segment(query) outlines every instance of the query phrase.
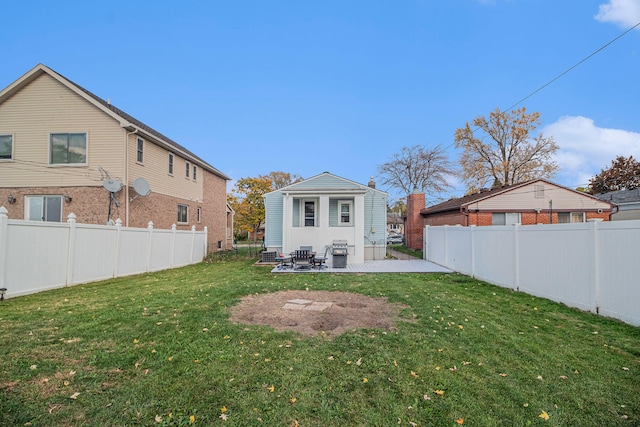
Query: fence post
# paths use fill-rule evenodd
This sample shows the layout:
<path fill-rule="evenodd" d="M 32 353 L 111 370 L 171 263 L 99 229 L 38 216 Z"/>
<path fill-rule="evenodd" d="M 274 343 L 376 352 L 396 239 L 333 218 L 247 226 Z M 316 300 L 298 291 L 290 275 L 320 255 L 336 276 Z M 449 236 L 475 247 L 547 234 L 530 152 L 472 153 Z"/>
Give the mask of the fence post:
<path fill-rule="evenodd" d="M 119 269 L 118 270 L 119 264 L 119 257 L 121 237 L 122 225 L 122 219 L 118 218 L 115 224 L 115 247 L 113 273 L 113 278 L 118 277 Z"/>
<path fill-rule="evenodd" d="M 193 262 L 193 257 L 195 241 L 195 235 L 196 229 L 195 225 L 192 225 L 191 232 L 192 230 L 192 239 L 190 247 L 190 254 L 189 263 L 192 264 Z"/>
<path fill-rule="evenodd" d="M 475 278 L 475 266 L 476 252 L 475 235 L 475 231 L 477 226 L 474 224 L 469 226 L 470 230 L 470 237 L 471 259 L 471 277 Z"/>
<path fill-rule="evenodd" d="M 204 249 L 204 255 L 203 260 L 208 254 L 208 228 L 206 225 L 204 228 L 204 236 L 205 234 L 204 241 L 204 246 L 203 251 Z M 225 243 L 225 249 L 227 246 L 225 241 Z"/>
<path fill-rule="evenodd" d="M 445 267 L 450 268 L 449 262 L 448 245 L 448 231 L 449 225 L 444 225 L 444 261 Z"/>
<path fill-rule="evenodd" d="M 598 223 L 603 220 L 599 218 L 588 220 L 591 224 L 590 229 L 593 247 L 593 274 L 592 274 L 594 282 L 593 284 L 594 288 L 594 306 L 596 314 L 599 314 L 600 302 L 600 259 L 599 236 L 599 230 Z"/>
<path fill-rule="evenodd" d="M 73 212 L 68 215 L 67 220 L 68 225 L 69 223 L 68 240 L 67 269 L 66 280 L 65 286 L 73 285 L 73 272 L 75 257 L 76 226 L 76 216 Z"/>
<path fill-rule="evenodd" d="M 515 276 L 514 278 L 516 291 L 519 291 L 520 279 L 520 266 L 519 235 L 520 223 L 513 224 L 514 242 L 515 266 L 515 270 L 514 272 Z"/>
<path fill-rule="evenodd" d="M 154 225 L 152 221 L 149 221 L 148 226 L 148 242 L 147 255 L 146 272 L 150 271 L 151 256 L 152 248 L 152 239 L 153 229 Z"/>
<path fill-rule="evenodd" d="M 171 257 L 171 268 L 175 267 L 174 266 L 174 262 L 176 247 L 175 248 L 176 237 L 177 227 L 175 223 L 173 223 L 171 228 L 172 232 L 172 238 Z"/>
<path fill-rule="evenodd" d="M 0 288 L 6 288 L 5 282 L 6 280 L 6 256 L 8 251 L 7 249 L 8 241 L 7 237 L 8 225 L 8 210 L 4 206 L 0 206 Z"/>
<path fill-rule="evenodd" d="M 425 225 L 424 227 L 423 236 L 423 259 L 425 260 L 429 260 L 429 244 L 428 240 L 429 234 L 429 225 Z"/>

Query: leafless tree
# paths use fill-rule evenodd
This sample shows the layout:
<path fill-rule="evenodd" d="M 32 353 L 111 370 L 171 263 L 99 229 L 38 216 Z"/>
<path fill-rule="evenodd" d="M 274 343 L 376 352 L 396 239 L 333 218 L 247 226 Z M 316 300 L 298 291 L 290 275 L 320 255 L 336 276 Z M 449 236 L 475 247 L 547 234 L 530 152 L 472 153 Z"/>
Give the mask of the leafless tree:
<path fill-rule="evenodd" d="M 433 148 L 429 148 L 421 145 L 417 145 L 410 147 L 402 147 L 399 153 L 395 153 L 389 161 L 377 167 L 381 178 L 381 182 L 384 186 L 403 191 L 406 195 L 415 191 L 420 191 L 432 196 L 437 196 L 453 187 L 450 181 L 456 174 L 455 168 L 449 160 L 443 148 L 439 145 Z"/>

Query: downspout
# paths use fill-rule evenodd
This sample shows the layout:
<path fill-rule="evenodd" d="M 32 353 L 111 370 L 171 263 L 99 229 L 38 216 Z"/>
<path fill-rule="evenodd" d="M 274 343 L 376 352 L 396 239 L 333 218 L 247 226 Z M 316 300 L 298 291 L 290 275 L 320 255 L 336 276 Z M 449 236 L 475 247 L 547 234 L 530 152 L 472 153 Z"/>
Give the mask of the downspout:
<path fill-rule="evenodd" d="M 124 147 L 124 153 L 125 157 L 124 161 L 125 169 L 124 174 L 125 196 L 125 226 L 128 227 L 129 225 L 129 206 L 130 202 L 129 193 L 129 169 L 128 140 L 129 136 L 138 132 L 138 129 L 130 123 L 122 126 L 125 130 Z"/>
<path fill-rule="evenodd" d="M 469 210 L 461 206 L 460 209 L 460 213 L 465 216 L 465 222 L 464 226 L 469 226 Z"/>

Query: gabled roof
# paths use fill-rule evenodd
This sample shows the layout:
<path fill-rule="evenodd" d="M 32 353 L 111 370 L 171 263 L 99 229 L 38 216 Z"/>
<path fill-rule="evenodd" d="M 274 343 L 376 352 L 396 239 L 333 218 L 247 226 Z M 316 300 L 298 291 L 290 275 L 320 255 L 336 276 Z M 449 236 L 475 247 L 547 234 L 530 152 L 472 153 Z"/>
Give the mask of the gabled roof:
<path fill-rule="evenodd" d="M 428 215 L 448 211 L 458 211 L 462 208 L 474 203 L 505 193 L 512 191 L 515 189 L 529 185 L 536 182 L 542 182 L 565 189 L 565 190 L 573 192 L 589 198 L 595 198 L 589 194 L 583 193 L 577 191 L 557 184 L 545 179 L 535 179 L 532 180 L 507 186 L 502 186 L 472 194 L 459 198 L 455 198 L 433 206 L 425 208 L 420 211 L 420 215 Z"/>
<path fill-rule="evenodd" d="M 386 196 L 386 192 L 341 177 L 328 172 L 324 172 L 310 178 L 291 184 L 287 186 L 266 194 L 264 196 L 275 193 L 303 193 L 307 194 L 312 193 L 351 192 L 356 193 L 363 193 L 367 191 L 377 192 Z M 326 184 L 331 183 L 331 185 Z"/>
<path fill-rule="evenodd" d="M 145 136 L 160 145 L 175 153 L 180 155 L 212 173 L 226 180 L 232 179 L 181 145 L 126 113 L 118 108 L 82 87 L 56 72 L 43 64 L 38 64 L 18 79 L 9 85 L 0 92 L 0 105 L 43 74 L 47 74 L 119 122 L 122 127 L 131 131 L 137 131 L 141 136 Z"/>

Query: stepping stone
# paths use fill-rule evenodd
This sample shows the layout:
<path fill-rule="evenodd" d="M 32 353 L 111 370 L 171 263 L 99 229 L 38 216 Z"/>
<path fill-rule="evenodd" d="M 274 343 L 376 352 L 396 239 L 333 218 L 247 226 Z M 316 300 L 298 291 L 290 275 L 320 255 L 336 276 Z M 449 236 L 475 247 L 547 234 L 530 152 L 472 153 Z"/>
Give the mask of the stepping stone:
<path fill-rule="evenodd" d="M 306 306 L 304 306 L 304 310 L 313 311 L 323 311 L 332 306 L 333 302 L 314 302 L 310 305 Z"/>
<path fill-rule="evenodd" d="M 292 299 L 294 300 L 289 300 L 286 302 L 293 304 L 298 304 L 305 305 L 313 303 L 313 301 L 304 299 Z"/>
<path fill-rule="evenodd" d="M 306 306 L 298 304 L 286 303 L 282 308 L 286 310 L 291 310 L 302 311 Z"/>

